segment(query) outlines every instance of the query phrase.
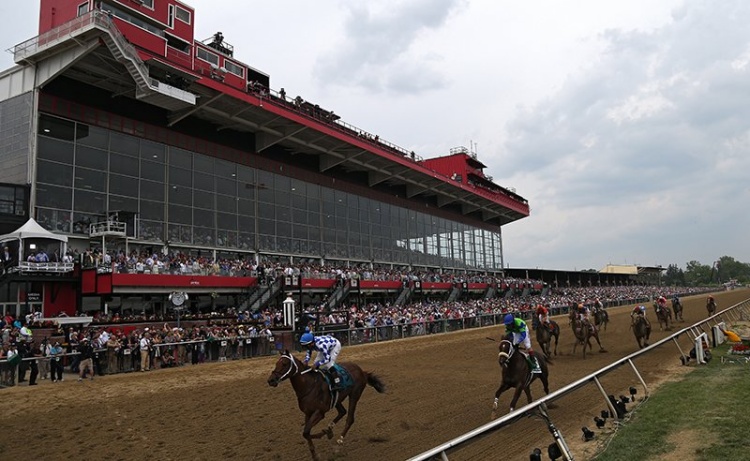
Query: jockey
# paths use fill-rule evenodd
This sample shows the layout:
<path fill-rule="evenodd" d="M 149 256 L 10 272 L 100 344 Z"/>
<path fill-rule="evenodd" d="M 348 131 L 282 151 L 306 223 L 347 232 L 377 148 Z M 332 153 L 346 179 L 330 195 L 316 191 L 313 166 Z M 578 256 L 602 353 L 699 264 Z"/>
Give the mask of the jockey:
<path fill-rule="evenodd" d="M 665 310 L 667 307 L 667 300 L 664 296 L 660 296 L 656 301 L 657 309 L 658 312 Z"/>
<path fill-rule="evenodd" d="M 603 310 L 604 307 L 602 302 L 600 301 L 598 297 L 596 297 L 593 305 L 593 309 L 594 313 L 598 313 L 599 311 Z"/>
<path fill-rule="evenodd" d="M 579 320 L 580 321 L 582 322 L 586 320 L 587 321 L 589 317 L 589 313 L 590 313 L 589 309 L 584 303 L 582 299 L 582 302 L 577 305 L 576 310 Z"/>
<path fill-rule="evenodd" d="M 308 331 L 300 337 L 300 344 L 307 349 L 307 353 L 303 362 L 306 364 L 310 361 L 312 352 L 316 350 L 317 354 L 312 366 L 313 371 L 319 369 L 327 372 L 330 377 L 333 384 L 332 390 L 337 390 L 340 383 L 340 379 L 334 367 L 336 359 L 341 350 L 341 343 L 335 337 L 328 335 L 324 335 L 314 336 L 313 333 Z"/>
<path fill-rule="evenodd" d="M 673 307 L 681 304 L 678 294 L 674 294 L 671 302 Z"/>
<path fill-rule="evenodd" d="M 539 324 L 545 327 L 549 326 L 549 311 L 544 305 L 540 304 L 537 307 L 535 312 L 539 321 Z"/>
<path fill-rule="evenodd" d="M 631 323 L 635 323 L 636 316 L 639 316 L 644 318 L 648 323 L 648 320 L 646 316 L 646 306 L 642 305 L 639 305 L 634 307 L 633 311 L 631 313 Z"/>
<path fill-rule="evenodd" d="M 534 354 L 528 332 L 528 327 L 525 321 L 519 318 L 514 317 L 512 314 L 507 314 L 504 318 L 504 324 L 506 327 L 506 335 L 512 334 L 512 338 L 511 341 L 514 346 L 523 345 L 528 354 L 530 363 L 532 367 L 532 373 L 540 373 L 541 369 L 538 361 Z"/>
<path fill-rule="evenodd" d="M 707 306 L 713 306 L 715 309 L 716 305 L 715 300 L 713 296 L 711 295 L 709 295 L 707 299 Z"/>

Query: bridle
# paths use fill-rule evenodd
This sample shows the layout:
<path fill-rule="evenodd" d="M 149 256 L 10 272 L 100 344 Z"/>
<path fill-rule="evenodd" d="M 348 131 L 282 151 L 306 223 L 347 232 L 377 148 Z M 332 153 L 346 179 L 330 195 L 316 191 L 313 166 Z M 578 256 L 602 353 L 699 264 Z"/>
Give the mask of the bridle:
<path fill-rule="evenodd" d="M 289 369 L 278 378 L 278 383 L 289 377 L 293 376 L 299 372 L 299 367 L 297 364 L 295 359 L 289 354 L 282 354 L 280 358 L 285 358 L 289 360 L 290 364 Z"/>
<path fill-rule="evenodd" d="M 505 361 L 503 362 L 503 366 L 507 366 L 507 363 L 509 360 L 513 355 L 515 351 L 515 349 L 511 341 L 507 340 L 502 340 L 500 343 L 501 347 L 503 343 L 507 343 L 508 345 L 509 351 L 507 352 L 501 351 L 498 355 L 499 362 L 501 358 L 505 357 Z"/>

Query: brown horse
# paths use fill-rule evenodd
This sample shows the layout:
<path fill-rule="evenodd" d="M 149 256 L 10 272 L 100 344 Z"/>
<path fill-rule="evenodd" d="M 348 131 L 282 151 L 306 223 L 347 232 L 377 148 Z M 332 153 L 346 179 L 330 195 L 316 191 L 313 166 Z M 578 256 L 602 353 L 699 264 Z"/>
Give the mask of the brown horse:
<path fill-rule="evenodd" d="M 547 326 L 539 325 L 536 330 L 536 336 L 537 342 L 541 347 L 543 352 L 547 357 L 551 357 L 553 355 L 551 349 L 552 338 L 554 338 L 554 355 L 557 355 L 557 347 L 559 339 L 560 331 L 559 325 L 554 321 L 550 320 Z"/>
<path fill-rule="evenodd" d="M 657 319 L 659 323 L 660 331 L 667 330 L 671 330 L 672 316 L 672 312 L 668 306 L 664 306 L 661 308 L 656 304 L 654 304 L 654 307 L 656 314 Z"/>
<path fill-rule="evenodd" d="M 530 387 L 531 383 L 538 378 L 542 382 L 545 393 L 549 395 L 548 372 L 548 362 L 543 354 L 534 354 L 542 371 L 541 373 L 531 373 L 531 367 L 526 357 L 514 347 L 512 342 L 507 337 L 500 341 L 499 348 L 498 361 L 502 370 L 502 376 L 501 383 L 495 394 L 492 413 L 492 418 L 495 418 L 499 397 L 503 392 L 511 388 L 516 389 L 510 404 L 510 413 L 514 410 L 522 392 L 526 393 L 528 403 L 532 403 L 532 397 Z"/>
<path fill-rule="evenodd" d="M 606 331 L 609 320 L 608 312 L 605 309 L 601 308 L 594 311 L 594 316 L 595 326 L 599 328 L 604 327 L 602 328 Z"/>
<path fill-rule="evenodd" d="M 595 339 L 599 346 L 599 352 L 602 353 L 606 352 L 600 341 L 598 329 L 587 320 L 580 320 L 575 310 L 571 309 L 569 312 L 569 320 L 576 340 L 573 347 L 573 354 L 575 354 L 578 344 L 582 345 L 584 360 L 586 357 L 586 348 L 592 349 L 591 338 Z"/>
<path fill-rule="evenodd" d="M 322 372 L 310 368 L 286 350 L 280 356 L 268 379 L 269 386 L 276 387 L 282 380 L 289 379 L 297 396 L 299 407 L 305 415 L 305 422 L 303 432 L 303 436 L 307 441 L 313 460 L 319 460 L 312 440 L 327 435 L 328 439 L 333 439 L 333 426 L 347 414 L 346 424 L 337 442 L 340 446 L 354 421 L 354 417 L 358 401 L 367 385 L 372 386 L 379 393 L 385 392 L 385 385 L 376 375 L 362 370 L 358 365 L 351 363 L 339 363 L 351 377 L 353 384 L 337 392 L 332 392 Z M 334 407 L 337 411 L 337 415 L 329 424 L 327 428 L 318 433 L 311 434 L 312 428 L 323 419 L 327 411 Z M 348 411 L 344 407 L 342 402 L 349 398 Z"/>
<path fill-rule="evenodd" d="M 708 313 L 709 317 L 714 315 L 716 311 L 717 308 L 716 303 L 713 297 L 709 297 L 707 300 L 706 306 Z"/>
<path fill-rule="evenodd" d="M 683 313 L 683 307 L 680 300 L 676 298 L 672 300 L 672 310 L 674 313 L 674 318 L 675 322 L 679 320 L 680 322 L 684 322 Z"/>
<path fill-rule="evenodd" d="M 650 336 L 651 326 L 645 316 L 637 315 L 632 324 L 631 324 L 636 340 L 638 344 L 639 348 L 648 347 L 648 340 Z"/>

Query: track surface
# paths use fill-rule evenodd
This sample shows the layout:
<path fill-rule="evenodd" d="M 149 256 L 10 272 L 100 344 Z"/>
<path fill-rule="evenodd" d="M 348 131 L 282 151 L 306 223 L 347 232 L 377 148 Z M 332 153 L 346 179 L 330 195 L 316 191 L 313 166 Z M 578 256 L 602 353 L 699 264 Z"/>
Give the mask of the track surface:
<path fill-rule="evenodd" d="M 180 460 L 305 460 L 311 458 L 301 434 L 303 418 L 290 385 L 286 382 L 274 389 L 265 384 L 276 358 L 257 359 L 109 376 L 81 383 L 71 379 L 55 384 L 43 380 L 34 389 L 23 386 L 0 390 L 0 459 L 20 459 L 32 455 L 35 459 Z M 501 327 L 490 327 L 440 335 L 345 348 L 339 360 L 355 362 L 380 376 L 389 388 L 385 395 L 368 388 L 360 401 L 355 424 L 341 449 L 333 441 L 319 440 L 315 443 L 322 460 L 404 460 L 487 423 L 501 372 L 496 362 L 497 345 L 484 337 L 499 337 Z M 629 325 L 629 306 L 610 310 L 609 329 L 600 334 L 607 353 L 593 352 L 584 360 L 579 353 L 572 357 L 572 334 L 565 319 L 558 319 L 562 330 L 558 356 L 550 370 L 550 387 L 553 391 L 638 349 Z M 552 440 L 545 425 L 538 419 L 528 418 L 449 455 L 451 460 L 527 460 L 532 447 L 546 447 Z M 602 396 L 592 384 L 562 399 L 549 411 L 554 423 L 561 430 L 579 459 L 586 459 L 589 445 L 580 442 L 581 426 L 595 428 L 591 418 L 606 407 Z M 689 369 L 679 365 L 679 353 L 673 342 L 635 361 L 649 387 Z M 607 393 L 619 396 L 632 384 L 644 392 L 630 367 L 623 367 L 601 378 Z M 704 296 L 685 298 L 685 323 L 675 325 L 679 329 L 706 317 Z M 750 289 L 717 294 L 720 310 L 750 296 Z M 500 409 L 506 412 L 511 398 L 509 390 L 500 399 Z M 651 342 L 667 336 L 656 326 Z M 679 342 L 686 354 L 691 346 L 687 337 Z M 542 394 L 541 384 L 532 385 L 535 398 Z M 337 437 L 344 425 L 340 422 L 335 429 Z M 655 324 L 652 308 L 648 315 Z"/>

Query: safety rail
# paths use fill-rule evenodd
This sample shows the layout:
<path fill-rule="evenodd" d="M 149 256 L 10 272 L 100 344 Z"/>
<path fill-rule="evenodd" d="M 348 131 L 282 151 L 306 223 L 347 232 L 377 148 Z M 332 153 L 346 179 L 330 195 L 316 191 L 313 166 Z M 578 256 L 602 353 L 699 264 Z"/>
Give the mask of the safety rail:
<path fill-rule="evenodd" d="M 109 221 L 98 222 L 90 224 L 89 233 L 89 237 L 108 236 L 119 236 L 124 237 L 126 234 L 126 223 L 117 221 L 107 220 Z"/>
<path fill-rule="evenodd" d="M 618 414 L 601 383 L 599 377 L 624 365 L 630 365 L 648 396 L 648 386 L 634 364 L 633 359 L 647 353 L 669 342 L 674 342 L 680 352 L 682 358 L 686 357 L 676 339 L 683 335 L 690 335 L 692 341 L 703 337 L 705 333 L 702 329 L 703 325 L 713 323 L 717 325 L 723 316 L 732 316 L 737 315 L 737 311 L 744 311 L 750 307 L 750 298 L 726 309 L 679 331 L 647 347 L 620 359 L 586 376 L 493 421 L 427 451 L 408 459 L 407 461 L 427 461 L 438 457 L 443 461 L 449 461 L 448 451 L 470 442 L 474 439 L 509 425 L 531 412 L 539 412 L 548 425 L 564 460 L 575 460 L 564 440 L 562 433 L 553 425 L 546 410 L 548 404 L 594 381 L 612 415 Z M 748 311 L 743 313 L 748 316 Z"/>
<path fill-rule="evenodd" d="M 74 263 L 58 262 L 41 262 L 21 261 L 15 266 L 8 268 L 8 273 L 25 273 L 34 272 L 57 273 L 68 273 L 74 271 Z"/>

